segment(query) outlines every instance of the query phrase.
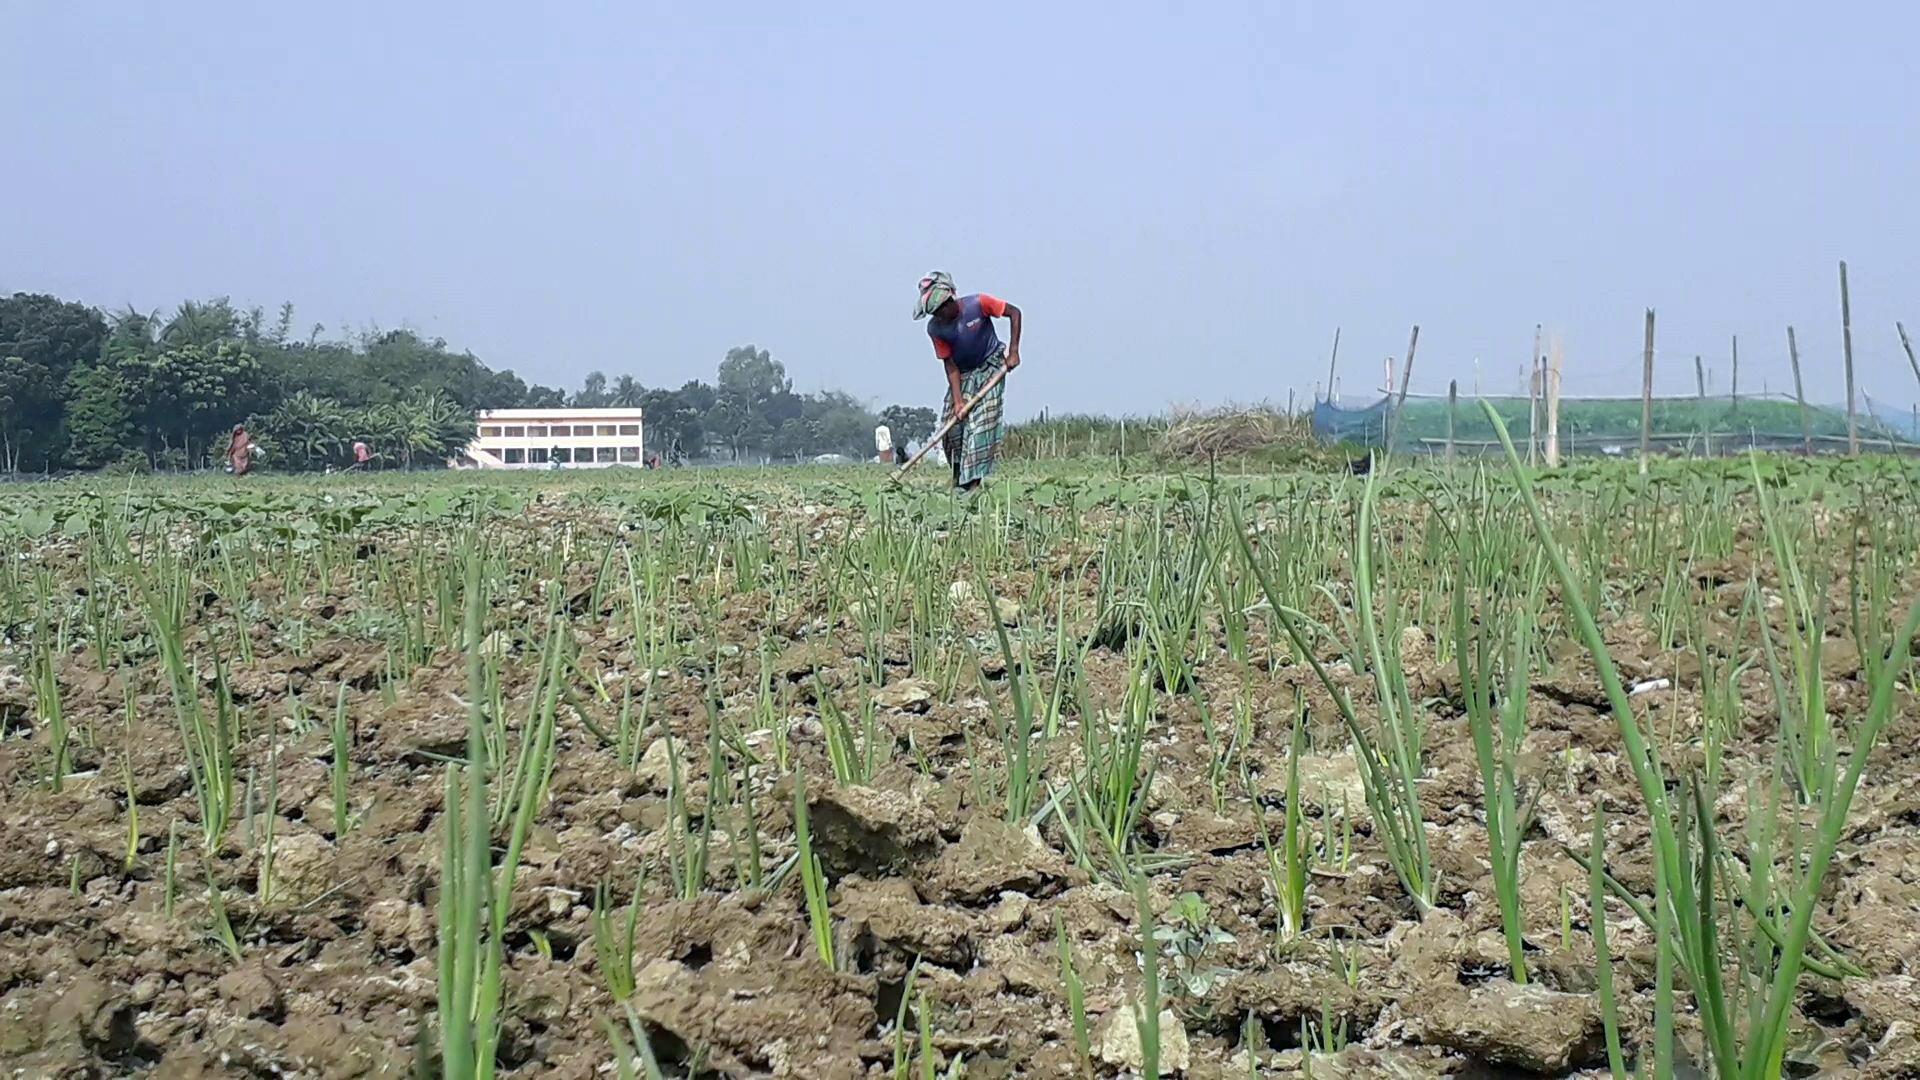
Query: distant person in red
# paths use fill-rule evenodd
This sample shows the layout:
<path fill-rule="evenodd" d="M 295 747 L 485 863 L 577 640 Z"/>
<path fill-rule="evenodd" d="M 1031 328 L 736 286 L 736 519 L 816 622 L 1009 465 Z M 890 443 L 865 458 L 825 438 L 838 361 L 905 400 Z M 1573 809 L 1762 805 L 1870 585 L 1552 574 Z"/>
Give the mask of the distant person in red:
<path fill-rule="evenodd" d="M 244 425 L 236 424 L 232 432 L 228 454 L 231 471 L 236 476 L 244 475 L 250 470 L 254 451 L 254 443 Z"/>
<path fill-rule="evenodd" d="M 364 466 L 369 464 L 372 456 L 369 446 L 363 441 L 356 441 L 351 445 L 356 466 Z"/>
<path fill-rule="evenodd" d="M 996 382 L 978 403 L 969 404 L 1001 370 L 1011 371 L 1019 365 L 1022 317 L 1019 307 L 986 293 L 958 295 L 950 274 L 936 270 L 920 281 L 915 318 L 929 318 L 928 332 L 936 356 L 943 362 L 948 386 L 943 416 L 957 418 L 943 439 L 943 450 L 953 469 L 955 487 L 972 492 L 992 470 L 1001 443 L 1004 382 Z M 1002 345 L 992 321 L 1002 316 L 1010 322 L 1010 340 Z"/>

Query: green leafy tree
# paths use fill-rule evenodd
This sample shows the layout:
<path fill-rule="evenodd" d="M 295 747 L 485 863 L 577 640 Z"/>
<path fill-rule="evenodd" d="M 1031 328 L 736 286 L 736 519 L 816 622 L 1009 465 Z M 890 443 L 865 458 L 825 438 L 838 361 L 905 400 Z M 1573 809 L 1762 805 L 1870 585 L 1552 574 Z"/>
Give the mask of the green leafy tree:
<path fill-rule="evenodd" d="M 564 407 L 567 401 L 565 392 L 561 389 L 537 385 L 533 385 L 528 387 L 522 398 L 521 406 L 531 408 L 553 408 Z"/>
<path fill-rule="evenodd" d="M 207 458 L 217 438 L 250 413 L 260 403 L 261 369 L 257 361 L 236 342 L 223 342 L 211 348 L 196 344 L 152 348 L 123 354 L 113 361 L 146 450 L 157 459 L 175 450 L 190 467 Z"/>
<path fill-rule="evenodd" d="M 678 390 L 658 389 L 646 391 L 638 403 L 645 413 L 645 429 L 649 447 L 668 461 L 684 461 L 704 456 L 707 435 L 706 418 L 714 397 L 711 386 L 691 380 Z"/>
<path fill-rule="evenodd" d="M 623 374 L 613 380 L 608 396 L 608 404 L 615 407 L 624 408 L 640 407 L 646 393 L 645 389 L 633 376 Z"/>
<path fill-rule="evenodd" d="M 350 343 L 295 341 L 281 344 L 261 343 L 259 356 L 265 379 L 276 399 L 303 392 L 350 405 L 360 405 L 389 397 L 390 390 L 368 369 L 365 358 Z"/>
<path fill-rule="evenodd" d="M 766 444 L 766 452 L 776 460 L 791 461 L 802 460 L 816 452 L 812 449 L 819 441 L 815 424 L 805 417 L 794 417 L 786 420 L 770 434 Z"/>
<path fill-rule="evenodd" d="M 924 439 L 932 432 L 938 422 L 938 416 L 932 408 L 894 404 L 881 411 L 879 420 L 887 425 L 897 447 L 904 445 L 906 441 Z"/>
<path fill-rule="evenodd" d="M 136 428 L 128 402 L 130 397 L 114 366 L 96 362 L 78 368 L 66 386 L 66 430 L 68 442 L 66 457 L 68 463 L 83 468 L 98 468 L 120 461 L 136 444 Z"/>
<path fill-rule="evenodd" d="M 55 464 L 63 442 L 61 430 L 67 407 L 66 386 L 76 368 L 97 358 L 107 331 L 106 322 L 98 310 L 45 295 L 22 293 L 0 299 L 0 466 L 10 471 L 48 468 Z"/>
<path fill-rule="evenodd" d="M 115 427 L 96 418 L 126 415 L 132 426 L 132 438 L 107 460 L 118 460 L 129 448 L 143 451 L 156 463 L 190 467 L 205 462 L 219 437 L 264 402 L 266 386 L 261 366 L 237 339 L 209 344 L 198 343 L 194 327 L 209 322 L 226 326 L 227 320 L 216 310 L 214 314 L 184 312 L 163 326 L 156 317 L 130 311 L 115 318 L 94 372 L 85 383 L 96 420 L 69 442 L 92 461 L 109 453 L 100 443 Z M 118 394 L 118 406 L 108 409 L 105 396 Z"/>
<path fill-rule="evenodd" d="M 803 399 L 803 413 L 809 424 L 813 442 L 807 451 L 811 454 L 836 453 L 858 458 L 872 457 L 874 450 L 874 430 L 881 420 L 858 399 L 842 391 L 827 391 L 807 396 Z"/>
<path fill-rule="evenodd" d="M 527 392 L 527 387 L 523 380 L 510 370 L 495 372 L 485 372 L 483 367 L 484 374 L 476 379 L 472 394 L 462 402 L 469 407 L 479 409 L 512 408 L 523 406 Z"/>
<path fill-rule="evenodd" d="M 716 399 L 711 412 L 711 427 L 724 440 L 735 459 L 748 453 L 765 451 L 772 434 L 787 421 L 801 415 L 801 401 L 793 393 L 783 365 L 773 359 L 768 351 L 749 345 L 731 349 L 719 366 L 715 390 Z"/>
<path fill-rule="evenodd" d="M 704 457 L 720 446 L 737 457 L 764 454 L 796 459 L 828 452 L 865 456 L 876 417 L 857 400 L 839 393 L 796 394 L 783 366 L 765 349 L 744 345 L 727 351 L 713 384 L 691 379 L 675 390 L 645 388 L 634 375 L 592 372 L 575 394 L 527 383 L 512 371 L 491 369 L 475 356 L 409 330 L 370 331 L 345 340 L 326 340 L 319 324 L 302 340 L 293 336 L 294 309 L 238 308 L 226 297 L 184 301 L 168 314 L 128 309 L 108 317 L 83 305 L 23 294 L 0 299 L 0 468 L 107 465 L 140 453 L 156 464 L 199 465 L 217 451 L 236 420 L 248 417 L 257 440 L 269 448 L 277 467 L 308 470 L 347 461 L 350 443 L 362 438 L 388 459 L 412 466 L 444 460 L 467 444 L 476 409 L 576 405 L 644 408 L 649 449 L 675 461 Z M 894 408 L 889 415 L 903 437 L 931 424 L 931 411 Z"/>
<path fill-rule="evenodd" d="M 571 403 L 575 407 L 591 408 L 604 407 L 610 403 L 610 396 L 607 386 L 607 378 L 604 373 L 596 370 L 589 373 L 583 382 L 582 388 L 574 394 Z"/>
<path fill-rule="evenodd" d="M 285 344 L 291 332 L 294 315 L 294 306 L 290 300 L 282 304 L 275 322 L 266 335 L 266 339 L 270 344 L 281 345 Z"/>
<path fill-rule="evenodd" d="M 784 419 L 767 438 L 765 451 L 776 459 L 798 461 L 824 454 L 835 454 L 863 458 L 873 454 L 873 431 L 879 420 L 865 405 L 851 395 L 836 391 L 797 396 L 799 414 Z"/>

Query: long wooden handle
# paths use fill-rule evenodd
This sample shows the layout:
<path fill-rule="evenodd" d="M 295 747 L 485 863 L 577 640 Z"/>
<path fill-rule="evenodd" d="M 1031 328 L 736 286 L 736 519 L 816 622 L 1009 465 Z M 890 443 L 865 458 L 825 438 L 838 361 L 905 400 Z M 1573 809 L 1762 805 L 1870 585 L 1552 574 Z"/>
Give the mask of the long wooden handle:
<path fill-rule="evenodd" d="M 956 412 L 929 437 L 919 451 L 890 475 L 890 481 L 897 482 L 905 473 L 918 464 L 961 418 L 961 412 Z M 975 395 L 964 404 L 964 411 L 968 413 L 1005 379 L 1008 370 L 1003 366 L 999 371 L 995 372 Z"/>

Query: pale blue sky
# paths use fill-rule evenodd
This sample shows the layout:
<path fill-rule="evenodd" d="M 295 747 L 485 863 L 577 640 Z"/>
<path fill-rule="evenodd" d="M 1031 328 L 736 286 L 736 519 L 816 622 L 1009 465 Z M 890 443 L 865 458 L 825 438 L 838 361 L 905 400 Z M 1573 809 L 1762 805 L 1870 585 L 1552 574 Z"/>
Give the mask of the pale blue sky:
<path fill-rule="evenodd" d="M 296 302 L 300 327 L 414 326 L 537 381 L 573 386 L 593 367 L 660 385 L 707 377 L 731 344 L 769 347 L 803 389 L 840 386 L 877 402 L 937 403 L 943 380 L 910 310 L 915 279 L 937 266 L 1028 311 L 1027 363 L 1009 392 L 1013 410 L 1133 410 L 1310 393 L 1341 325 L 1343 385 L 1352 394 L 1423 325 L 1415 389 L 1469 384 L 1477 356 L 1487 390 L 1513 389 L 1537 321 L 1565 337 L 1569 391 L 1637 391 L 1642 310 L 1660 309 L 1661 388 L 1690 392 L 1696 351 L 1724 376 L 1728 336 L 1741 335 L 1743 387 L 1788 389 L 1784 326 L 1797 324 L 1813 396 L 1840 399 L 1837 260 L 1850 261 L 1861 385 L 1885 398 L 1916 397 L 1892 323 L 1920 324 L 1920 16 L 1915 4 L 1309 4 L 899 5 L 682 4 L 90 4 L 8 0 L 0 8 L 0 290 L 45 290 L 108 307 L 159 307 L 225 293 L 244 305 Z"/>

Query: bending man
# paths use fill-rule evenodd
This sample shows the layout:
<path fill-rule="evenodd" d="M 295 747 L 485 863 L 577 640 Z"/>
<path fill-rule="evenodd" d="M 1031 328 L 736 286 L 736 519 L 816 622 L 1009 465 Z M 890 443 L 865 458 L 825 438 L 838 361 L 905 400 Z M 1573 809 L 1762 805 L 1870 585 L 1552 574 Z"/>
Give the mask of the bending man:
<path fill-rule="evenodd" d="M 1023 314 L 1017 306 L 985 293 L 957 296 L 950 274 L 936 270 L 920 281 L 915 319 L 931 317 L 927 330 L 935 353 L 945 366 L 947 393 L 942 418 L 959 417 L 943 440 L 943 450 L 953 469 L 955 486 L 972 492 L 991 471 L 1002 437 L 1003 382 L 995 384 L 990 393 L 969 408 L 968 404 L 1002 368 L 1009 372 L 1018 366 Z M 992 319 L 1006 317 L 1010 323 L 1010 340 L 1002 345 Z"/>

